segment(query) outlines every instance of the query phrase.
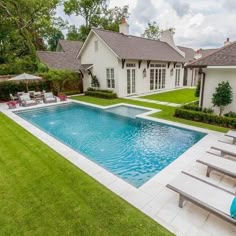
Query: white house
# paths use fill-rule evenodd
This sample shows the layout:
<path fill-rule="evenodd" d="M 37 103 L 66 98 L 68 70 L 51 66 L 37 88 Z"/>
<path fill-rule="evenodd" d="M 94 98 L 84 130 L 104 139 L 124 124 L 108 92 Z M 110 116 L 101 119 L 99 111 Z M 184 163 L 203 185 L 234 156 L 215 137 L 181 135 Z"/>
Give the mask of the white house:
<path fill-rule="evenodd" d="M 200 102 L 200 106 L 208 108 L 213 106 L 212 101 L 211 103 L 213 93 L 214 93 L 216 88 L 220 82 L 224 81 L 228 81 L 231 86 L 233 90 L 233 102 L 225 108 L 225 113 L 231 111 L 236 112 L 236 42 L 230 43 L 228 38 L 224 47 L 219 49 L 211 54 L 205 57 L 203 57 L 195 62 L 189 64 L 188 66 L 194 68 L 200 69 L 201 73 L 201 85 Z M 214 108 L 215 112 L 219 112 L 218 108 Z"/>
<path fill-rule="evenodd" d="M 57 69 L 67 69 L 75 71 L 81 74 L 83 79 L 83 91 L 91 86 L 91 77 L 96 76 L 102 89 L 110 89 L 115 91 L 119 97 L 123 97 L 133 95 L 138 95 L 156 92 L 161 90 L 172 89 L 187 86 L 195 86 L 200 77 L 198 68 L 191 67 L 187 67 L 188 64 L 202 57 L 204 57 L 216 51 L 216 49 L 199 50 L 196 52 L 191 48 L 176 46 L 171 32 L 167 30 L 162 33 L 160 40 L 152 40 L 129 35 L 129 26 L 124 19 L 119 28 L 120 32 L 116 32 L 99 29 L 92 29 L 85 42 L 63 40 L 59 40 L 56 52 L 42 51 L 37 52 L 38 58 L 50 68 Z"/>
<path fill-rule="evenodd" d="M 194 50 L 189 48 L 181 47 L 177 47 L 174 42 L 172 33 L 168 30 L 162 33 L 160 40 L 152 40 L 129 35 L 129 26 L 124 19 L 119 28 L 119 32 L 115 32 L 99 29 L 92 29 L 81 49 L 78 54 L 77 58 L 81 63 L 81 69 L 83 69 L 83 80 L 84 90 L 91 86 L 91 75 L 96 76 L 100 84 L 100 88 L 105 89 L 110 89 L 115 91 L 119 97 L 124 97 L 132 95 L 138 95 L 166 89 L 173 89 L 179 87 L 195 85 L 198 74 L 195 69 L 185 69 L 184 66 L 189 62 L 194 60 Z"/>

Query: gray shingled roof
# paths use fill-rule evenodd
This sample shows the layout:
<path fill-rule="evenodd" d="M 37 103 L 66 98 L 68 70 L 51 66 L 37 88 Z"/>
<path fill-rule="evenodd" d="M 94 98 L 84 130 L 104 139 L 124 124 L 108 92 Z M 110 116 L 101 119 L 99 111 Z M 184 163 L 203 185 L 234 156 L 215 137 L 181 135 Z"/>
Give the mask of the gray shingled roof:
<path fill-rule="evenodd" d="M 81 48 L 83 44 L 83 42 L 79 41 L 63 40 L 59 40 L 59 42 L 58 42 L 61 46 L 64 52 L 66 52 L 70 54 L 71 56 L 76 57 L 76 56 Z"/>
<path fill-rule="evenodd" d="M 76 56 L 81 48 L 83 43 L 79 41 L 59 40 L 58 44 L 61 46 L 63 51 L 58 52 L 44 51 L 37 51 L 37 55 L 41 62 L 45 64 L 50 68 L 55 69 L 61 69 L 76 70 L 76 71 L 80 68 L 81 64 L 79 59 L 76 59 Z"/>
<path fill-rule="evenodd" d="M 181 51 L 185 52 L 185 62 L 192 62 L 194 60 L 194 56 L 196 53 L 194 49 L 181 46 L 178 46 L 178 47 Z"/>
<path fill-rule="evenodd" d="M 204 66 L 202 67 L 209 66 L 236 66 L 236 42 L 234 42 L 230 44 L 221 48 L 206 56 L 194 62 L 189 64 L 188 66 L 193 67 L 199 67 Z"/>
<path fill-rule="evenodd" d="M 129 36 L 121 34 L 116 32 L 108 31 L 100 29 L 93 29 L 94 32 L 122 59 L 150 60 L 155 60 L 173 62 L 171 61 L 180 62 L 185 62 L 185 58 L 181 55 L 169 45 L 167 43 L 155 40 L 152 40 L 134 36 Z"/>
<path fill-rule="evenodd" d="M 69 54 L 62 52 L 57 52 L 41 51 L 37 51 L 37 55 L 41 62 L 48 66 L 49 68 L 56 69 L 63 69 L 74 70 L 78 70 L 80 66 L 80 60 L 76 59 Z"/>

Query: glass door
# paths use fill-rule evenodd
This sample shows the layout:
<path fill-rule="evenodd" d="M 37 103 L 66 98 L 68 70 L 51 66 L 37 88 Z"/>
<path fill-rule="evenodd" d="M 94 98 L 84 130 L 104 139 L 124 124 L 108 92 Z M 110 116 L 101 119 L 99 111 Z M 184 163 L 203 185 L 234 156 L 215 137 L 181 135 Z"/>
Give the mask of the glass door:
<path fill-rule="evenodd" d="M 127 94 L 134 94 L 136 91 L 136 73 L 135 69 L 127 69 Z"/>

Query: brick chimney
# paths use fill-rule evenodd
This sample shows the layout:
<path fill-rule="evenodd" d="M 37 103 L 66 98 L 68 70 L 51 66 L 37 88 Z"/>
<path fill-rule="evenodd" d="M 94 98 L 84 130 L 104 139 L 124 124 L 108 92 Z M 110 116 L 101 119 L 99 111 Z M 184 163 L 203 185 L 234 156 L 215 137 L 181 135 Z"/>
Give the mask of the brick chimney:
<path fill-rule="evenodd" d="M 127 23 L 125 18 L 123 18 L 120 25 L 119 26 L 119 32 L 125 35 L 129 35 L 129 24 Z"/>
<path fill-rule="evenodd" d="M 231 44 L 230 39 L 228 37 L 224 43 L 224 46 Z"/>
<path fill-rule="evenodd" d="M 198 60 L 199 59 L 203 56 L 202 55 L 200 51 L 201 50 L 197 50 L 194 56 L 194 59 Z"/>

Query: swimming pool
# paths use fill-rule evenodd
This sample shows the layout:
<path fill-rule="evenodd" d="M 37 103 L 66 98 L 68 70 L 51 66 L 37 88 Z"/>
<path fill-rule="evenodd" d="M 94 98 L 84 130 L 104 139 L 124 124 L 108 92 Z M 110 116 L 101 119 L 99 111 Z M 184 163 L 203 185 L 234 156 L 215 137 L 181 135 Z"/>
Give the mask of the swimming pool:
<path fill-rule="evenodd" d="M 139 187 L 168 165 L 172 162 L 202 138 L 206 135 L 203 133 L 176 127 L 161 123 L 141 119 L 137 119 L 123 116 L 101 109 L 75 103 L 67 103 L 69 104 L 51 106 L 38 109 L 32 109 L 24 111 L 16 112 L 16 114 L 62 142 L 83 155 L 134 186 Z"/>

